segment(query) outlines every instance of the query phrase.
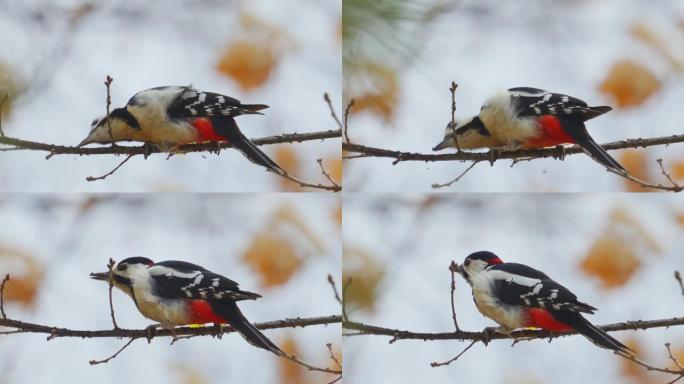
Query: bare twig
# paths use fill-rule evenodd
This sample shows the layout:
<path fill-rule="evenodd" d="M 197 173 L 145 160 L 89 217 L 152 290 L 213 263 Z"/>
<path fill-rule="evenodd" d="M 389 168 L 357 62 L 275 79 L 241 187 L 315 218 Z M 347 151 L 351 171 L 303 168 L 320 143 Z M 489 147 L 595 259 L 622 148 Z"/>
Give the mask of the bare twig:
<path fill-rule="evenodd" d="M 625 171 L 619 171 L 609 168 L 607 168 L 608 171 L 617 175 L 633 182 L 645 188 L 649 188 L 668 191 L 677 192 L 681 192 L 684 188 L 675 183 L 670 177 L 663 169 L 663 172 L 668 179 L 675 185 L 671 187 L 666 186 L 662 184 L 655 184 L 639 179 Z M 659 163 L 662 169 L 661 159 Z"/>
<path fill-rule="evenodd" d="M 451 273 L 451 294 L 450 292 L 451 299 L 451 303 L 452 317 L 455 329 L 457 332 L 460 331 L 457 321 L 455 307 L 455 300 L 454 296 L 455 290 L 455 275 L 458 270 L 457 264 L 453 261 L 449 264 L 449 269 Z"/>
<path fill-rule="evenodd" d="M 684 375 L 684 369 L 675 370 L 666 368 L 660 368 L 647 363 L 639 359 L 634 355 L 628 354 L 621 352 L 614 352 L 618 355 L 643 367 L 648 371 L 652 371 L 671 374 L 678 375 L 678 377 L 668 383 L 673 383 L 681 379 Z M 669 347 L 667 347 L 667 348 L 669 352 Z"/>
<path fill-rule="evenodd" d="M 109 119 L 110 114 L 111 98 L 110 88 L 113 81 L 113 78 L 109 75 L 107 75 L 104 83 L 106 86 L 107 93 L 106 100 L 106 113 L 108 129 L 109 135 L 113 142 L 113 137 L 111 125 L 111 119 Z M 116 144 L 111 144 L 114 145 Z"/>
<path fill-rule="evenodd" d="M 458 84 L 454 81 L 452 81 L 450 89 L 451 96 L 452 100 L 451 105 L 451 123 L 453 128 L 455 129 L 456 127 L 455 117 L 456 109 L 455 93 L 458 86 Z M 454 141 L 456 145 L 457 152 L 461 152 L 461 149 L 458 140 L 458 136 L 454 135 Z"/>
<path fill-rule="evenodd" d="M 670 343 L 665 343 L 665 346 L 668 352 L 669 357 L 678 368 L 684 372 L 684 368 L 678 360 L 673 354 L 671 350 L 671 346 Z"/>
<path fill-rule="evenodd" d="M 6 275 L 3 279 L 1 284 L 0 285 L 0 312 L 2 315 L 2 319 L 7 319 L 4 309 L 4 291 L 6 282 L 10 280 L 10 276 L 11 275 L 7 274 Z"/>
<path fill-rule="evenodd" d="M 348 123 L 350 111 L 354 104 L 354 99 L 351 99 L 348 104 L 345 110 L 344 117 L 344 125 L 343 130 L 346 143 L 350 144 L 351 142 L 348 135 Z"/>
<path fill-rule="evenodd" d="M 347 297 L 347 291 L 352 282 L 352 278 L 350 276 L 344 284 L 343 283 L 342 292 L 342 316 L 345 322 L 346 321 L 348 320 L 348 316 L 346 310 L 346 302 L 345 298 Z"/>
<path fill-rule="evenodd" d="M 113 276 L 112 269 L 116 262 L 111 258 L 110 258 L 107 265 L 109 273 L 108 286 L 109 284 L 108 290 L 110 310 L 110 315 L 112 320 L 113 326 L 115 330 L 119 329 L 115 317 L 113 306 L 112 296 L 113 284 Z"/>
<path fill-rule="evenodd" d="M 433 362 L 430 364 L 432 368 L 433 367 L 446 366 L 455 361 L 459 358 L 474 345 L 477 341 L 478 340 L 473 340 L 468 346 L 457 355 L 453 358 L 447 361 L 443 362 Z"/>
<path fill-rule="evenodd" d="M 342 370 L 340 369 L 318 368 L 320 367 L 313 366 L 300 360 L 297 356 L 288 354 L 280 356 L 297 364 L 305 367 L 309 370 L 339 375 L 342 374 Z"/>
<path fill-rule="evenodd" d="M 333 180 L 329 173 L 326 170 L 323 165 L 323 160 L 321 159 L 317 159 L 317 163 L 318 163 L 321 170 L 322 174 L 326 177 L 333 187 L 335 187 L 340 188 L 337 190 L 341 190 L 341 186 Z"/>
<path fill-rule="evenodd" d="M 338 368 L 342 369 L 342 366 L 340 362 L 334 354 L 332 348 L 332 343 L 327 343 L 326 346 L 328 349 L 330 354 L 330 358 L 334 361 Z"/>
<path fill-rule="evenodd" d="M 109 357 L 105 359 L 101 360 L 90 360 L 89 363 L 90 365 L 94 365 L 106 363 L 115 358 L 125 349 L 137 338 L 130 338 L 128 342 L 121 348 L 119 350 Z"/>
<path fill-rule="evenodd" d="M 294 182 L 298 184 L 299 186 L 304 187 L 326 190 L 335 192 L 339 192 L 342 188 L 339 184 L 334 183 L 328 186 L 320 183 L 316 184 L 306 182 L 294 177 L 287 173 L 279 174 L 279 176 Z"/>
<path fill-rule="evenodd" d="M 669 173 L 665 170 L 663 165 L 662 163 L 663 159 L 656 159 L 657 163 L 658 163 L 662 173 L 671 183 L 675 189 L 676 188 L 680 192 L 684 187 L 675 182 Z"/>
<path fill-rule="evenodd" d="M 448 187 L 457 182 L 467 173 L 477 164 L 478 164 L 478 161 L 474 161 L 471 165 L 466 168 L 460 175 L 450 181 L 446 183 L 441 184 L 437 183 L 434 183 L 430 186 L 434 189 L 438 189 L 441 188 Z"/>
<path fill-rule="evenodd" d="M 340 305 L 343 305 L 343 303 L 338 291 L 332 275 L 328 274 L 328 281 L 331 286 L 332 289 L 336 300 Z"/>
<path fill-rule="evenodd" d="M 675 271 L 674 276 L 678 283 L 682 292 L 682 295 L 684 295 L 684 283 L 682 279 L 682 277 L 679 271 Z"/>
<path fill-rule="evenodd" d="M 86 181 L 90 182 L 98 180 L 103 180 L 114 173 L 130 159 L 136 155 L 130 154 L 128 155 L 127 155 L 125 159 L 119 163 L 116 167 L 107 173 L 101 176 L 95 177 L 90 176 L 86 177 Z"/>
<path fill-rule="evenodd" d="M 344 128 L 341 122 L 336 114 L 329 95 L 326 91 L 326 93 L 324 93 L 324 99 L 326 102 L 330 110 L 332 118 L 333 118 L 340 129 Z"/>

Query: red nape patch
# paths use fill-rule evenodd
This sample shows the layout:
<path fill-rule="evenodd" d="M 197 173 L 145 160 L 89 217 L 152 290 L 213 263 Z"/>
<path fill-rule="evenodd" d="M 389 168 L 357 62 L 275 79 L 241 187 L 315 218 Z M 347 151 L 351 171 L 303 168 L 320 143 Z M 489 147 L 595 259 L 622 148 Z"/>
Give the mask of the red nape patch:
<path fill-rule="evenodd" d="M 496 257 L 496 258 L 489 259 L 488 262 L 489 265 L 502 264 L 503 262 L 500 258 Z"/>
<path fill-rule="evenodd" d="M 200 141 L 228 141 L 223 137 L 219 135 L 215 132 L 214 127 L 211 121 L 207 118 L 197 118 L 192 120 L 191 124 L 197 129 L 199 135 Z"/>
<path fill-rule="evenodd" d="M 548 331 L 557 332 L 564 332 L 572 330 L 572 327 L 564 323 L 557 321 L 549 311 L 545 309 L 537 308 L 533 308 L 528 311 L 529 318 L 526 326 L 540 328 Z"/>
<path fill-rule="evenodd" d="M 192 315 L 190 324 L 218 323 L 224 323 L 227 321 L 224 320 L 214 312 L 210 305 L 207 301 L 199 299 L 190 301 L 190 308 Z"/>
<path fill-rule="evenodd" d="M 523 146 L 527 148 L 539 148 L 553 146 L 561 144 L 570 143 L 574 144 L 575 140 L 564 131 L 559 120 L 554 115 L 545 115 L 538 118 L 538 121 L 541 129 L 540 131 L 541 135 L 535 138 L 528 140 Z"/>

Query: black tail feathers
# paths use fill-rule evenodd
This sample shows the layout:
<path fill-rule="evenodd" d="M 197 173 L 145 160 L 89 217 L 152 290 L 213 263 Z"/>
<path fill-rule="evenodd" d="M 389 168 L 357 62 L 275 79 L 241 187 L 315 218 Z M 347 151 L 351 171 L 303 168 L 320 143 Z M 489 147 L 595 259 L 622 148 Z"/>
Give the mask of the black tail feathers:
<path fill-rule="evenodd" d="M 577 331 L 598 346 L 604 348 L 627 354 L 633 354 L 634 351 L 602 330 L 592 324 L 581 315 L 577 314 L 578 320 L 574 325 Z"/>
<path fill-rule="evenodd" d="M 619 173 L 626 173 L 625 168 L 606 152 L 606 150 L 594 141 L 587 131 L 583 122 L 573 121 L 574 124 L 568 124 L 568 133 L 585 152 L 596 161 L 608 168 Z"/>
<path fill-rule="evenodd" d="M 270 171 L 283 176 L 288 173 L 272 160 L 244 135 L 239 129 L 234 118 L 212 118 L 212 122 L 218 134 L 226 138 L 234 148 L 238 149 L 247 159 L 256 164 L 263 166 Z M 256 105 L 262 108 L 263 105 Z"/>
<path fill-rule="evenodd" d="M 215 311 L 220 315 L 227 320 L 229 325 L 236 329 L 245 340 L 256 347 L 264 349 L 273 353 L 279 356 L 285 356 L 286 354 L 245 318 L 235 302 L 222 302 L 216 305 Z"/>

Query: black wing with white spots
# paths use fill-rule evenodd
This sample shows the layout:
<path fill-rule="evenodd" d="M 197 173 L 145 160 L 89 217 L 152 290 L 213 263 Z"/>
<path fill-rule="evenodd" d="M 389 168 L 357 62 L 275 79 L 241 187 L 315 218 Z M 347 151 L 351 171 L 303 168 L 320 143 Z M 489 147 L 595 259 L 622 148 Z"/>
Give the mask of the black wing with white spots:
<path fill-rule="evenodd" d="M 552 93 L 541 89 L 525 87 L 518 87 L 507 90 L 511 93 L 512 102 L 519 117 L 520 116 L 538 116 L 545 115 L 574 116 L 580 118 L 582 122 L 591 119 L 612 110 L 610 106 L 601 106 L 591 107 L 583 100 L 567 95 L 556 93 Z"/>
<path fill-rule="evenodd" d="M 172 101 L 167 110 L 167 114 L 172 118 L 205 117 L 234 117 L 245 114 L 262 114 L 258 111 L 268 108 L 268 105 L 258 104 L 243 104 L 237 99 L 227 96 L 210 92 L 204 92 L 188 87 L 184 87 L 177 97 Z"/>
<path fill-rule="evenodd" d="M 183 298 L 192 299 L 205 299 L 209 301 L 215 301 L 230 300 L 234 301 L 245 300 L 252 300 L 262 297 L 255 293 L 240 290 L 237 282 L 207 270 L 195 264 L 179 261 L 164 261 L 155 264 L 147 269 L 153 280 L 155 293 L 161 297 L 173 299 Z"/>
<path fill-rule="evenodd" d="M 552 280 L 542 272 L 522 264 L 512 263 L 505 263 L 492 266 L 489 271 L 503 271 L 502 278 L 495 280 L 494 293 L 502 302 L 510 305 L 541 308 L 558 311 L 593 313 L 596 308 L 577 301 L 577 297 L 566 288 Z"/>

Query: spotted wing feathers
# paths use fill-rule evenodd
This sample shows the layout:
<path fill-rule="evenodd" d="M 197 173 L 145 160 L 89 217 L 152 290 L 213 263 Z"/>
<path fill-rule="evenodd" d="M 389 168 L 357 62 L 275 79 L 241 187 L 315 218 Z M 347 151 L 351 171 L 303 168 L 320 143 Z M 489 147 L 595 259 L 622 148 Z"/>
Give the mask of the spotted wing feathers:
<path fill-rule="evenodd" d="M 223 276 L 214 273 L 194 264 L 180 261 L 165 261 L 157 263 L 149 268 L 149 272 L 155 282 L 156 295 L 167 298 L 205 299 L 211 301 L 231 300 L 235 301 L 256 299 L 262 296 L 255 293 L 240 290 L 238 283 Z"/>
<path fill-rule="evenodd" d="M 519 116 L 533 116 L 548 115 L 571 116 L 579 117 L 583 122 L 613 110 L 610 106 L 599 106 L 591 107 L 583 100 L 567 95 L 556 93 L 552 93 L 541 89 L 525 87 L 509 88 L 509 91 L 516 110 Z"/>
<path fill-rule="evenodd" d="M 489 270 L 498 274 L 493 291 L 501 301 L 507 304 L 512 305 L 547 309 L 555 311 L 592 313 L 597 309 L 589 305 L 578 301 L 576 295 L 541 272 L 525 265 L 514 263 L 505 263 L 490 267 Z"/>
<path fill-rule="evenodd" d="M 258 104 L 243 104 L 238 100 L 234 98 L 216 93 L 199 91 L 190 87 L 183 87 L 176 97 L 170 105 L 167 111 L 168 115 L 173 118 L 202 117 L 233 117 L 245 114 L 262 114 L 258 111 L 268 108 L 268 105 Z"/>

